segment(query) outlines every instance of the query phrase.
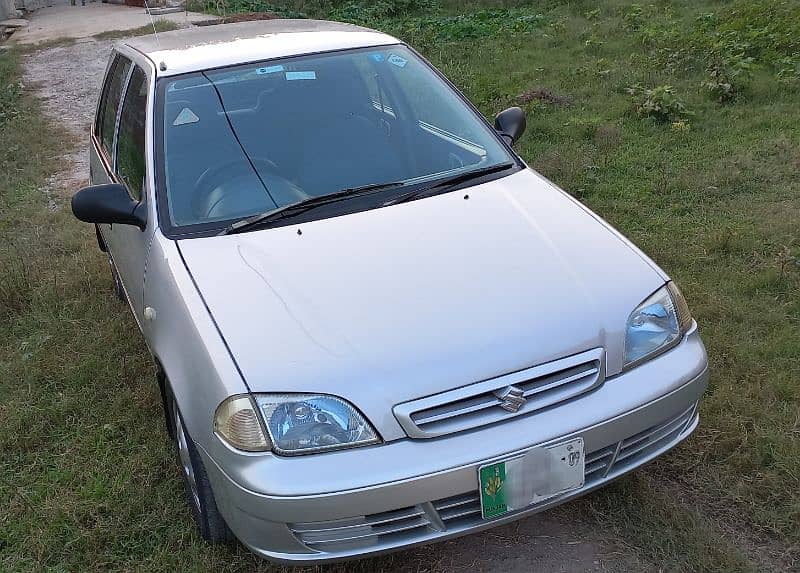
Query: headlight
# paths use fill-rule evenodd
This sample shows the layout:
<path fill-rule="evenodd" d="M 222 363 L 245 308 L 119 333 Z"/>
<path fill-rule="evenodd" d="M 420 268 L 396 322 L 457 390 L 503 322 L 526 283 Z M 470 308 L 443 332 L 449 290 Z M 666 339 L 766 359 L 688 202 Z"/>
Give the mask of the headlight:
<path fill-rule="evenodd" d="M 295 455 L 372 444 L 380 441 L 374 429 L 353 406 L 341 399 L 332 396 L 305 394 L 260 394 L 254 396 L 255 406 L 249 395 L 239 395 L 228 398 L 217 408 L 214 421 L 215 431 L 222 439 L 234 448 L 246 451 L 262 451 L 271 450 L 282 455 Z M 262 426 L 257 409 L 266 423 Z M 264 435 L 262 427 L 266 427 L 269 436 Z"/>
<path fill-rule="evenodd" d="M 275 452 L 286 455 L 310 453 L 377 443 L 379 439 L 371 426 L 355 408 L 343 400 L 332 396 L 304 394 L 262 394 L 255 397 L 261 412 Z"/>
<path fill-rule="evenodd" d="M 674 344 L 691 328 L 692 318 L 685 300 L 676 285 L 670 282 L 644 301 L 630 316 L 627 323 L 625 343 L 625 367 L 632 366 L 668 349 Z"/>

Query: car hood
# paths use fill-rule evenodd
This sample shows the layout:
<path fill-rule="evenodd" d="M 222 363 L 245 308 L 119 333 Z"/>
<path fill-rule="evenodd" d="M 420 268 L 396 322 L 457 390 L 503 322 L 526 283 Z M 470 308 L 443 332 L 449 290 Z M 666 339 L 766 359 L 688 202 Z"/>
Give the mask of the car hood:
<path fill-rule="evenodd" d="M 533 171 L 526 170 L 464 190 L 392 206 L 306 223 L 227 236 L 180 240 L 178 248 L 247 383 L 253 392 L 309 392 L 335 394 L 353 402 L 378 426 L 388 440 L 397 429 L 390 410 L 395 404 L 494 377 L 593 348 L 606 348 L 609 375 L 621 370 L 625 322 L 632 309 L 664 283 L 665 275 L 628 242 L 588 210 Z"/>

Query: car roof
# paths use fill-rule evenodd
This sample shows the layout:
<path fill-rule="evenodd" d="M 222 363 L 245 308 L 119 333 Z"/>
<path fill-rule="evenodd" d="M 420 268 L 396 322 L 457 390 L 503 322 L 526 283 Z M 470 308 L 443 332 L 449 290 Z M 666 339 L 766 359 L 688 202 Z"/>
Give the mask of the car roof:
<path fill-rule="evenodd" d="M 119 43 L 142 53 L 154 63 L 157 75 L 166 76 L 276 58 L 344 49 L 396 44 L 398 40 L 389 35 L 355 25 L 337 22 L 314 20 L 276 19 L 192 27 L 163 33 L 146 35 L 126 40 Z"/>

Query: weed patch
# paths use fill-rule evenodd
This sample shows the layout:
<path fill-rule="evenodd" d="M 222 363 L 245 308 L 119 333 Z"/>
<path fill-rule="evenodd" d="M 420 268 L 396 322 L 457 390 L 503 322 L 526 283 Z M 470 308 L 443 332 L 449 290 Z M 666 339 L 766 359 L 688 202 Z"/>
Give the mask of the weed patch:
<path fill-rule="evenodd" d="M 6 79 L 7 83 L 0 85 L 0 123 L 6 123 L 20 116 L 20 111 L 17 107 L 23 87 L 21 80 L 14 80 Z"/>
<path fill-rule="evenodd" d="M 271 19 L 275 17 L 303 19 L 308 17 L 307 13 L 290 7 L 260 0 L 189 0 L 189 9 L 222 16 L 224 21 L 211 21 L 203 25 L 260 19 Z M 259 19 L 258 15 L 266 15 Z"/>
<path fill-rule="evenodd" d="M 367 2 L 363 1 L 349 1 L 333 8 L 329 14 L 330 18 L 343 21 L 368 25 L 373 22 L 381 21 L 388 18 L 403 17 L 424 11 L 429 14 L 438 12 L 439 8 L 436 2 L 427 3 L 422 0 L 380 0 L 372 2 Z"/>
<path fill-rule="evenodd" d="M 642 44 L 650 49 L 654 66 L 666 66 L 671 69 L 705 69 L 706 76 L 699 86 L 720 103 L 731 102 L 748 87 L 754 68 L 765 68 L 778 78 L 792 83 L 797 75 L 797 55 L 800 51 L 800 4 L 783 0 L 769 0 L 762 2 L 740 0 L 720 6 L 717 11 L 699 13 L 688 26 L 670 7 L 632 5 L 624 14 L 623 20 L 625 27 L 635 33 Z"/>
<path fill-rule="evenodd" d="M 637 84 L 626 89 L 627 93 L 635 97 L 635 105 L 637 116 L 645 118 L 652 118 L 659 122 L 678 122 L 690 114 L 682 98 L 680 98 L 673 87 L 669 85 L 663 85 L 650 89 L 646 89 Z"/>
<path fill-rule="evenodd" d="M 541 14 L 525 9 L 486 9 L 454 15 L 409 16 L 392 18 L 391 13 L 384 4 L 379 3 L 366 7 L 361 4 L 349 4 L 340 9 L 334 10 L 332 14 L 336 19 L 385 30 L 402 38 L 414 38 L 418 44 L 428 45 L 437 42 L 455 42 L 490 38 L 498 36 L 523 37 L 532 34 L 548 25 L 547 19 Z"/>
<path fill-rule="evenodd" d="M 718 103 L 725 103 L 734 99 L 741 91 L 741 85 L 749 78 L 754 58 L 745 57 L 740 54 L 736 54 L 719 60 L 709 66 L 708 71 L 709 78 L 700 83 Z"/>
<path fill-rule="evenodd" d="M 131 30 L 115 30 L 103 32 L 93 37 L 99 40 L 105 40 L 122 38 L 136 36 L 148 35 L 153 33 L 153 27 L 158 32 L 165 32 L 178 29 L 179 25 L 173 21 L 160 18 L 156 18 L 152 25 L 147 25 Z"/>

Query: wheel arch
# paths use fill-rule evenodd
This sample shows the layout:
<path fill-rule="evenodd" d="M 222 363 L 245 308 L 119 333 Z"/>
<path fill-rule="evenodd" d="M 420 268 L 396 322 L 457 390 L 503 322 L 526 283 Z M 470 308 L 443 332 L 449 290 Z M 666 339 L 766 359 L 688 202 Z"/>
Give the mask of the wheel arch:
<path fill-rule="evenodd" d="M 169 380 L 161 362 L 157 356 L 154 357 L 156 368 L 156 376 L 164 414 L 166 430 L 169 437 L 175 439 L 175 431 L 174 414 L 172 410 L 172 404 L 173 396 L 172 391 L 169 385 Z"/>

